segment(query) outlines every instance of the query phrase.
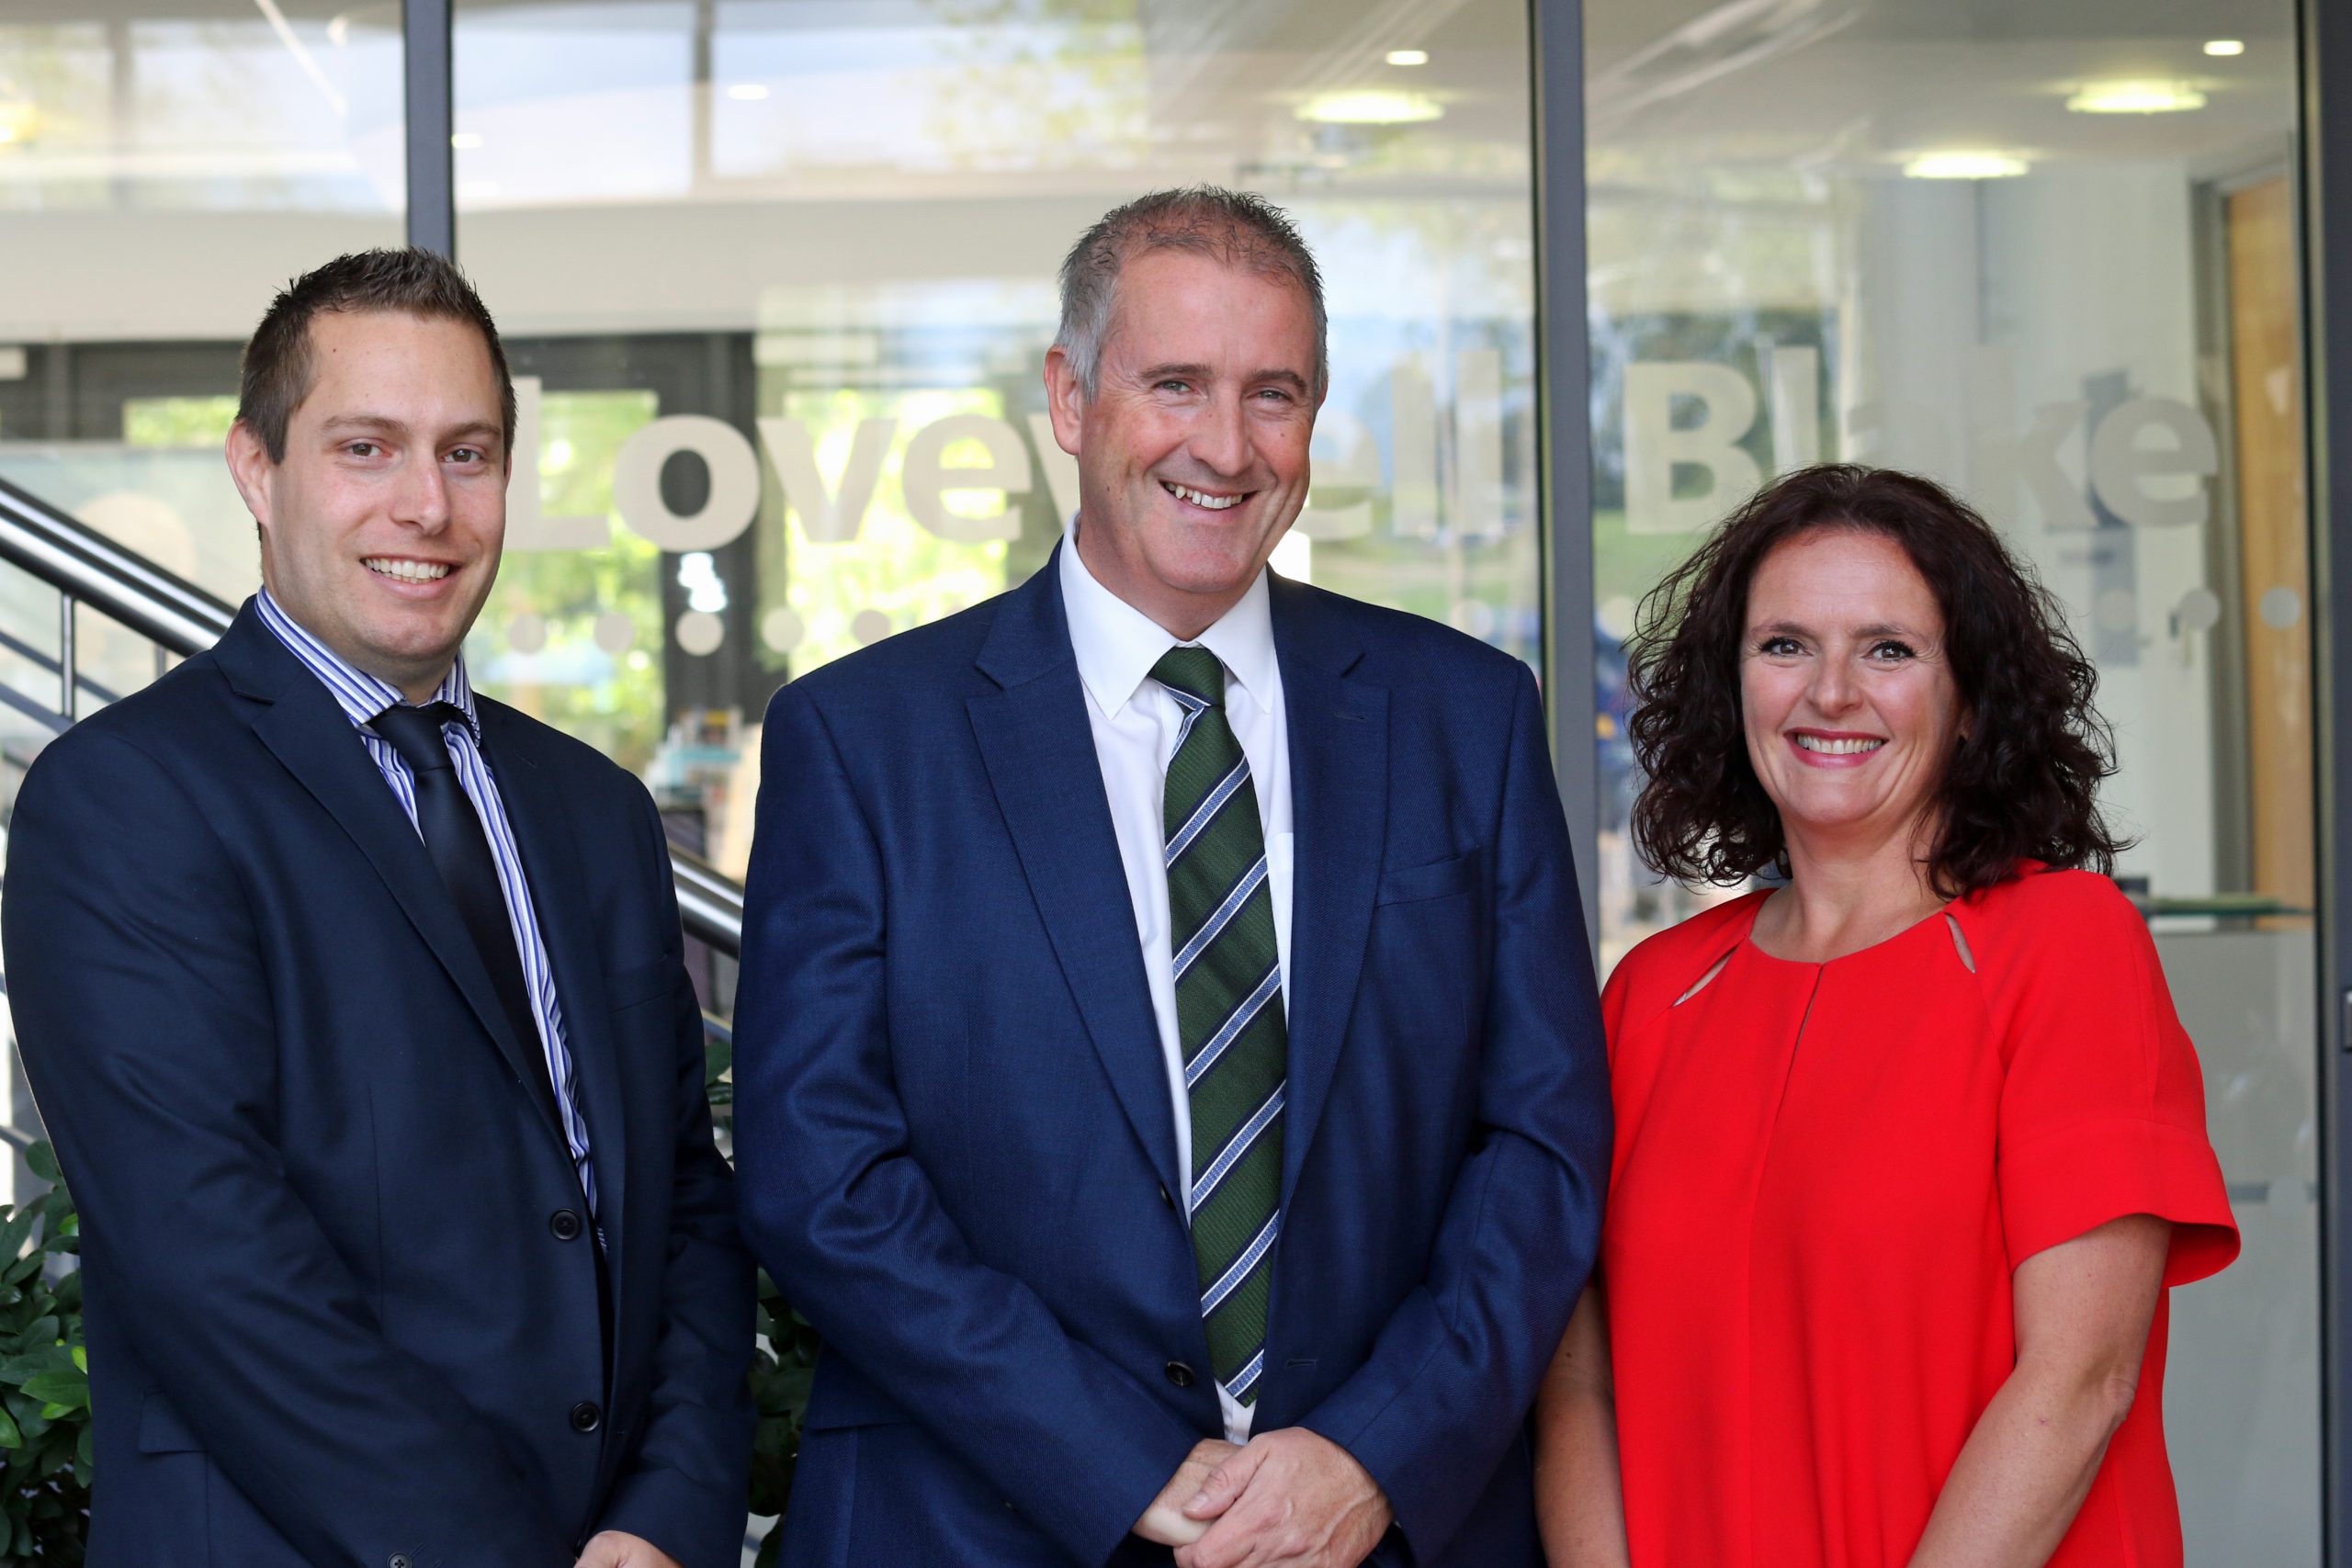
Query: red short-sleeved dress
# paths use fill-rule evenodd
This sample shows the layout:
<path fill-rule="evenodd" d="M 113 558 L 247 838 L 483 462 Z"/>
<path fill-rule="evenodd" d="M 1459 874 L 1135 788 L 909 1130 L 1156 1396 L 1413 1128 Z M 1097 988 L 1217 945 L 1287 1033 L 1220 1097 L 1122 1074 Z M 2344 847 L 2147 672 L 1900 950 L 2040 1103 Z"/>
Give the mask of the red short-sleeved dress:
<path fill-rule="evenodd" d="M 1609 1309 L 1624 1502 L 1634 1568 L 1904 1568 L 1973 1426 L 2015 1364 L 2010 1273 L 2025 1258 L 2120 1216 L 2146 1212 L 2174 1222 L 2167 1286 L 2214 1273 L 2236 1254 L 2237 1237 L 2205 1126 L 2199 1063 L 2175 1013 L 2144 922 L 2108 879 L 2037 867 L 1871 948 L 1822 964 L 1773 959 L 1748 939 L 1763 893 L 1708 911 L 1640 945 L 1614 972 L 1605 999 L 1617 1127 L 1600 1277 Z M 2167 1318 L 2159 1305 L 2136 1398 L 2052 1568 L 2178 1568 L 2184 1552 L 2159 1409 Z M 1714 979 L 1682 999 L 1727 954 Z"/>

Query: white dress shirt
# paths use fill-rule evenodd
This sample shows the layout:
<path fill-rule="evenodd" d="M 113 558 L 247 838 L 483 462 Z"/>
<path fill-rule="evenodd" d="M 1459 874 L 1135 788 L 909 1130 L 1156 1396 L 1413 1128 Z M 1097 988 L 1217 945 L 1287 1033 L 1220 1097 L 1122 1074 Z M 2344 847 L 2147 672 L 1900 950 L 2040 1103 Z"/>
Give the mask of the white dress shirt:
<path fill-rule="evenodd" d="M 1133 908 L 1172 1102 L 1182 1212 L 1190 1213 L 1191 1118 L 1176 1010 L 1163 827 L 1165 779 L 1185 711 L 1148 672 L 1180 640 L 1102 585 L 1080 558 L 1074 528 L 1065 538 L 1058 566 L 1063 602 Z M 1282 685 L 1272 630 L 1266 574 L 1262 570 L 1241 600 L 1194 641 L 1216 654 L 1227 670 L 1226 715 L 1249 762 L 1267 851 L 1268 882 L 1287 1014 L 1292 866 L 1292 812 Z M 1228 1439 L 1246 1442 L 1253 1414 L 1218 1388 Z"/>

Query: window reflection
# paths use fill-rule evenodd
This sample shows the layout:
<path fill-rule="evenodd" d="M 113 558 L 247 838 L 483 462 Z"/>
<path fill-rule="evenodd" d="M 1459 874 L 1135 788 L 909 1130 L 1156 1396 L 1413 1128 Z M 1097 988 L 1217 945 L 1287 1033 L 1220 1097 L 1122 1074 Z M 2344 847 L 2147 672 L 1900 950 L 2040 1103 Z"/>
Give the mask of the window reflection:
<path fill-rule="evenodd" d="M 1827 457 L 1924 470 L 1971 499 L 2039 571 L 2096 664 L 2121 766 L 2103 794 L 2137 842 L 2117 872 L 2145 913 L 2206 1072 L 2209 1117 L 2247 1245 L 2236 1268 L 2175 1298 L 2168 1411 L 2190 1561 L 2317 1563 L 2319 1551 L 2311 698 L 2298 271 L 2290 167 L 2296 99 L 2292 8 L 2278 0 L 2227 0 L 2202 12 L 2203 33 L 2072 1 L 1997 14 L 1903 0 L 1746 8 L 1587 0 L 1597 603 L 1605 821 L 1600 850 L 1604 961 L 1722 893 L 1658 886 L 1632 857 L 1624 822 L 1638 781 L 1623 741 L 1623 644 L 1641 596 L 1713 521 L 1770 475 Z"/>
<path fill-rule="evenodd" d="M 1536 530 L 1528 62 L 1523 6 L 1477 0 L 1419 18 L 1317 0 L 1208 11 L 1166 0 L 940 0 L 849 7 L 781 4 L 482 4 L 457 11 L 459 250 L 548 398 L 630 387 L 658 391 L 651 420 L 577 460 L 614 476 L 591 555 L 629 539 L 660 558 L 643 581 L 653 616 L 629 651 L 659 683 L 555 698 L 561 646 L 585 622 L 517 599 L 511 613 L 545 649 L 511 666 L 540 676 L 532 699 L 645 773 L 681 837 L 731 867 L 745 854 L 761 713 L 775 687 L 811 668 L 1002 592 L 1044 564 L 1076 505 L 1075 467 L 1046 424 L 1040 369 L 1056 325 L 1055 272 L 1064 250 L 1102 209 L 1150 187 L 1203 180 L 1255 186 L 1292 210 L 1326 265 L 1332 322 L 1332 389 L 1317 426 L 1315 493 L 1276 570 L 1449 621 L 1533 662 L 1543 648 Z"/>

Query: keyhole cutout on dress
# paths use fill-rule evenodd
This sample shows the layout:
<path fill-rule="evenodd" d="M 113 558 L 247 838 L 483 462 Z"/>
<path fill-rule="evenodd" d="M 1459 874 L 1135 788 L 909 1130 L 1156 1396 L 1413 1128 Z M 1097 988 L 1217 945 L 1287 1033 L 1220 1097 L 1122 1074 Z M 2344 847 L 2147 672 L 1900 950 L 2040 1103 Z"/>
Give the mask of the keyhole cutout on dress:
<path fill-rule="evenodd" d="M 1971 974 L 1974 974 L 1977 970 L 1971 949 L 1955 918 L 1948 913 L 1944 916 L 1960 960 Z"/>
<path fill-rule="evenodd" d="M 1702 976 L 1679 998 L 1673 1005 L 1679 1007 L 1701 992 L 1721 974 L 1730 961 L 1734 952 L 1728 951 L 1714 963 Z"/>

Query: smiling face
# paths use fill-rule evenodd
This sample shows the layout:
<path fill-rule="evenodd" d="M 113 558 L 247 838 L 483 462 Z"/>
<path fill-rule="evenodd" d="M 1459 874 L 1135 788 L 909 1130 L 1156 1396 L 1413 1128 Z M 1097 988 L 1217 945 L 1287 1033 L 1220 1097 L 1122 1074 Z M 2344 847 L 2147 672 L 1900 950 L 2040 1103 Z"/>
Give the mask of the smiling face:
<path fill-rule="evenodd" d="M 282 609 L 348 661 L 422 702 L 438 686 L 492 585 L 503 540 L 507 469 L 499 382 L 481 332 L 469 323 L 396 312 L 329 312 L 310 322 L 311 384 L 288 422 L 284 458 L 273 463 L 259 438 L 242 423 L 232 429 L 227 451 L 233 479 L 261 528 L 264 581 Z"/>
<path fill-rule="evenodd" d="M 1059 347 L 1047 355 L 1046 381 L 1057 442 L 1080 461 L 1080 558 L 1102 584 L 1179 637 L 1195 637 L 1242 597 L 1306 502 L 1315 412 L 1316 330 L 1311 302 L 1298 285 L 1198 254 L 1165 249 L 1132 256 L 1122 268 L 1100 358 L 1097 389 L 1089 399 Z"/>
<path fill-rule="evenodd" d="M 1776 546 L 1758 566 L 1749 587 L 1741 659 L 1741 699 L 1747 746 L 1753 768 L 1777 809 L 1792 853 L 1834 840 L 1870 846 L 1902 839 L 1908 847 L 1929 809 L 1965 719 L 1960 693 L 1944 653 L 1944 616 L 1928 583 L 1899 544 L 1882 535 L 1828 526 L 1801 534 Z"/>

